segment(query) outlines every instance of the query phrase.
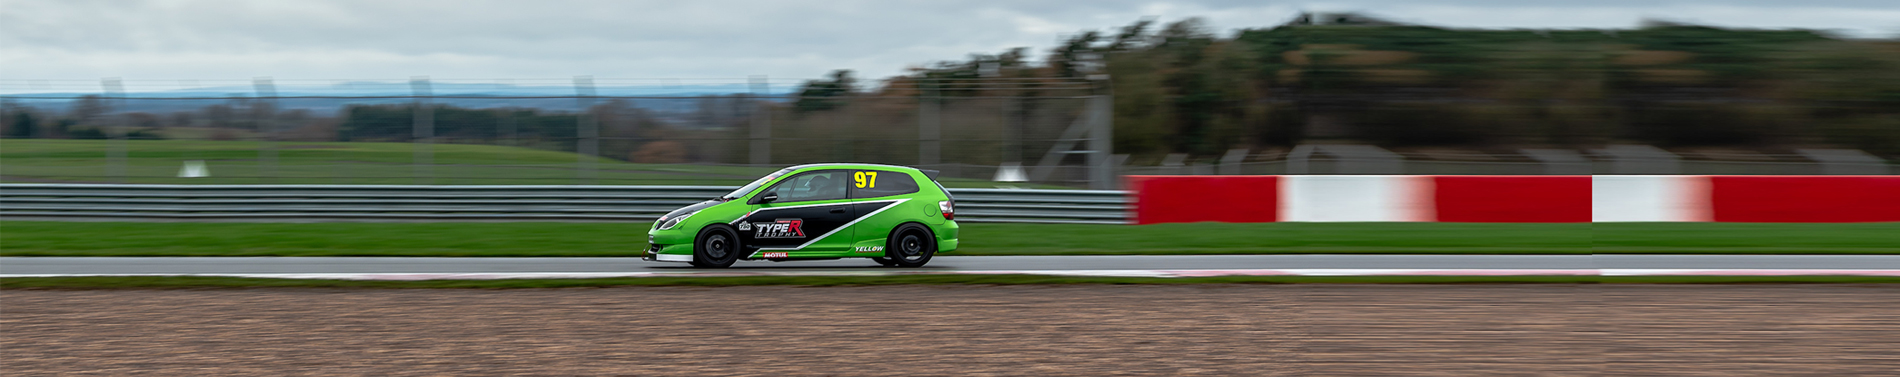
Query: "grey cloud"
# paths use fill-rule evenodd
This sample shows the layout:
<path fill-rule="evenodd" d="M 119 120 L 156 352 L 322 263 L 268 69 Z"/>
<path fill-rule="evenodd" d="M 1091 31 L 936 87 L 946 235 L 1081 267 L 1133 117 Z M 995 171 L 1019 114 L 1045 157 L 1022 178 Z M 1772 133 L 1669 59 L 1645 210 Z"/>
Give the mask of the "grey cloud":
<path fill-rule="evenodd" d="M 7 65 L 6 78 L 130 76 L 151 74 L 228 77 L 238 72 L 281 76 L 346 75 L 357 77 L 401 77 L 413 74 L 457 74 L 493 77 L 589 74 L 650 77 L 770 75 L 813 78 L 832 68 L 857 68 L 872 76 L 893 74 L 904 66 L 1021 46 L 1035 48 L 1040 56 L 1060 35 L 1088 29 L 1107 30 L 1152 14 L 1169 20 L 1203 15 L 1223 30 L 1271 26 L 1301 9 L 1363 10 L 1394 18 L 1448 26 L 1527 27 L 1627 27 L 1642 17 L 1699 7 L 1723 7 L 1750 10 L 1748 18 L 1706 20 L 1764 27 L 1838 27 L 1865 32 L 1900 31 L 1900 22 L 1856 21 L 1862 24 L 1802 25 L 1773 17 L 1783 12 L 1834 9 L 1843 12 L 1900 12 L 1900 2 L 1843 0 L 1833 1 L 1502 1 L 1490 0 L 1420 1 L 1378 0 L 1275 3 L 1219 0 L 1172 2 L 1125 0 L 1091 1 L 890 1 L 844 0 L 801 2 L 773 1 L 463 1 L 429 0 L 246 1 L 224 0 L 180 1 L 6 1 L 0 15 L 0 64 Z M 1486 18 L 1488 13 L 1546 15 L 1521 20 Z M 1591 14 L 1593 18 L 1565 18 L 1564 14 Z M 1835 14 L 1813 11 L 1808 18 Z"/>

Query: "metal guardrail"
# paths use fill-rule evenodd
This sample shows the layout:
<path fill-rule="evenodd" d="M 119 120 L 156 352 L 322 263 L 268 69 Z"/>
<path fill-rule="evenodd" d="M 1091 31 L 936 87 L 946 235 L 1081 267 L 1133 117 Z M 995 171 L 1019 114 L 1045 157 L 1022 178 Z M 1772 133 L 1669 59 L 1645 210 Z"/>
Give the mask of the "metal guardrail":
<path fill-rule="evenodd" d="M 0 184 L 0 217 L 9 220 L 88 220 L 309 222 L 344 221 L 651 221 L 671 210 L 727 193 L 734 187 L 702 186 L 539 186 L 517 185 L 473 186 L 337 185 L 212 185 Z M 999 222 L 1123 224 L 1130 222 L 1130 200 L 1123 190 L 950 189 L 957 202 L 958 222 Z"/>

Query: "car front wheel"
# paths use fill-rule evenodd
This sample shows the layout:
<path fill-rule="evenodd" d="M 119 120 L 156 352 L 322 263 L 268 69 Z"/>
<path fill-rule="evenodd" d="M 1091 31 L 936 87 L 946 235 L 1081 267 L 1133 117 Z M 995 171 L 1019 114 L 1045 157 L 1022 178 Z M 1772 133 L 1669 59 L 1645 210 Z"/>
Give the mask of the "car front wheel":
<path fill-rule="evenodd" d="M 723 227 L 714 226 L 702 231 L 695 243 L 692 266 L 706 268 L 727 268 L 740 258 L 741 250 L 738 240 L 734 232 Z"/>

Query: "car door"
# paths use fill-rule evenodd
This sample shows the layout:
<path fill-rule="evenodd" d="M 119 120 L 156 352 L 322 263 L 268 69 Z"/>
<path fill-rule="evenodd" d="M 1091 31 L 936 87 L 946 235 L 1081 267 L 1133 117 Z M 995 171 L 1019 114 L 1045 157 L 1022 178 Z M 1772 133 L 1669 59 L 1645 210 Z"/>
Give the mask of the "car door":
<path fill-rule="evenodd" d="M 904 196 L 919 192 L 919 187 L 914 177 L 905 172 L 876 169 L 852 169 L 850 176 L 850 197 L 853 202 L 854 211 L 860 215 L 858 221 L 849 231 L 853 232 L 853 239 L 858 241 L 852 249 L 856 253 L 869 254 L 882 253 L 885 239 L 896 226 L 906 219 L 901 212 L 889 212 L 893 208 L 907 204 Z"/>
<path fill-rule="evenodd" d="M 850 236 L 845 226 L 856 218 L 845 186 L 849 172 L 844 170 L 816 170 L 796 174 L 778 182 L 753 197 L 748 203 L 759 207 L 732 223 L 738 231 L 743 244 L 758 248 L 765 258 L 820 256 L 845 250 L 850 244 Z M 777 200 L 762 201 L 769 196 L 776 196 Z"/>

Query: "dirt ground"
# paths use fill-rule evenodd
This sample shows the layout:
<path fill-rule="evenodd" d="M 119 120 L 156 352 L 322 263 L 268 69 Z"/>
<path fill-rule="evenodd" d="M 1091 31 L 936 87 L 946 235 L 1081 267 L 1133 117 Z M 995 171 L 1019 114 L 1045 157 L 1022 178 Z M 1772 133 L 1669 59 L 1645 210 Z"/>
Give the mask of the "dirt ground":
<path fill-rule="evenodd" d="M 1838 376 L 1900 375 L 1900 286 L 1860 285 L 1194 285 L 952 286 L 641 288 L 514 290 L 326 290 L 312 289 L 49 291 L 0 291 L 0 370 L 9 375 L 884 375 L 1402 375 L 1815 375 Z"/>

